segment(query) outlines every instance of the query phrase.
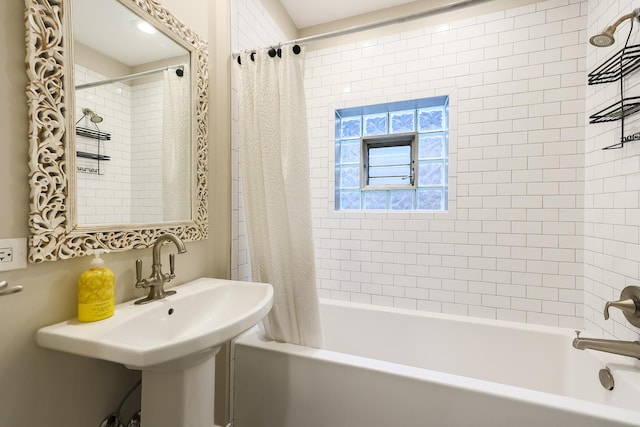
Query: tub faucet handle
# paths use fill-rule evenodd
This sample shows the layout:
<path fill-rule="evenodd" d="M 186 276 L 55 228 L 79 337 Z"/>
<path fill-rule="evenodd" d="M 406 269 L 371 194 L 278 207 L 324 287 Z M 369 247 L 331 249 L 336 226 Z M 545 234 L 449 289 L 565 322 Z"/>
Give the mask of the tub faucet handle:
<path fill-rule="evenodd" d="M 609 320 L 609 308 L 612 307 L 620 309 L 623 313 L 627 313 L 632 315 L 636 314 L 637 308 L 636 303 L 633 299 L 629 298 L 628 299 L 606 302 L 604 310 L 604 316 L 605 320 Z"/>
<path fill-rule="evenodd" d="M 619 300 L 607 302 L 604 307 L 604 316 L 605 320 L 609 320 L 609 311 L 610 307 L 618 308 L 622 311 L 626 319 L 632 324 L 637 327 L 640 327 L 640 287 L 634 286 L 628 286 L 623 289 Z"/>

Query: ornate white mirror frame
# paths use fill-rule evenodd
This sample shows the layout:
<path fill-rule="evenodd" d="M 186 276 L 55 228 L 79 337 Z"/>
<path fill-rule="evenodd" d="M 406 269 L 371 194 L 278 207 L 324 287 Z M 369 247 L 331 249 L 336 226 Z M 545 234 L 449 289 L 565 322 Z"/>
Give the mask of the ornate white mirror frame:
<path fill-rule="evenodd" d="M 29 224 L 31 235 L 29 241 L 29 261 L 34 263 L 84 256 L 90 249 L 99 248 L 117 251 L 148 247 L 162 234 L 170 232 L 187 241 L 201 240 L 208 237 L 207 180 L 208 68 L 207 43 L 154 0 L 117 0 L 190 51 L 192 76 L 192 148 L 194 152 L 192 164 L 192 184 L 193 190 L 191 220 L 164 223 L 103 226 L 78 226 L 76 218 L 75 178 L 74 116 L 73 45 L 70 0 L 25 0 L 26 47 L 27 51 L 26 66 L 29 79 L 27 90 L 29 117 L 29 159 L 30 207 Z"/>

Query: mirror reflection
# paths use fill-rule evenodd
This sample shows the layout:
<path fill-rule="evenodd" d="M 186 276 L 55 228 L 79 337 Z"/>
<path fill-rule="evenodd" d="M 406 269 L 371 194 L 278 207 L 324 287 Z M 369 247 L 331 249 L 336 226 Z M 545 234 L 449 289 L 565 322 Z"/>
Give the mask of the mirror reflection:
<path fill-rule="evenodd" d="M 192 172 L 190 58 L 189 51 L 178 44 L 115 0 L 76 0 L 72 3 L 74 40 L 75 122 L 76 217 L 78 226 L 112 224 L 151 223 L 188 220 L 192 218 L 191 183 Z"/>

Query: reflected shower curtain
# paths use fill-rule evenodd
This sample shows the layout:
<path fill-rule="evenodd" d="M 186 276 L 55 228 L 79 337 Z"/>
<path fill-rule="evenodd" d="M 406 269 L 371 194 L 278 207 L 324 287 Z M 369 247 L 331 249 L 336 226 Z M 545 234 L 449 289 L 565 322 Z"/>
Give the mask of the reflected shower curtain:
<path fill-rule="evenodd" d="M 275 340 L 321 348 L 323 341 L 320 320 L 312 232 L 307 121 L 303 82 L 303 53 L 296 55 L 292 52 L 292 46 L 282 46 L 282 58 L 270 57 L 266 49 L 256 51 L 252 60 L 248 54 L 241 55 L 241 65 L 235 63 L 240 91 L 240 172 L 251 262 L 252 281 L 272 283 L 274 289 L 274 307 L 263 322 L 266 335 Z"/>
<path fill-rule="evenodd" d="M 191 189 L 190 180 L 191 172 L 190 167 L 191 163 L 190 134 L 190 79 L 187 73 L 188 67 L 184 67 L 184 76 L 178 76 L 173 68 L 164 71 L 164 84 L 163 97 L 164 101 L 162 146 L 163 158 L 163 221 L 170 221 L 187 220 L 191 218 Z"/>

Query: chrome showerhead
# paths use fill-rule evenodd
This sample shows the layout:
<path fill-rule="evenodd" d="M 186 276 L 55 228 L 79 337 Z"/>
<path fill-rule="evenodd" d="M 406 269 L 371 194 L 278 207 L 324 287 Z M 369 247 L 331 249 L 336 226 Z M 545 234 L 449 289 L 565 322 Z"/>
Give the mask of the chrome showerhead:
<path fill-rule="evenodd" d="M 84 115 L 89 117 L 90 121 L 94 123 L 99 123 L 103 121 L 103 117 L 99 115 L 90 109 L 85 107 L 82 111 Z"/>
<path fill-rule="evenodd" d="M 609 26 L 602 32 L 593 36 L 589 40 L 590 44 L 596 47 L 607 47 L 613 45 L 615 41 L 615 39 L 613 35 L 617 27 L 623 22 L 628 19 L 640 19 L 640 7 L 632 12 L 621 17 L 613 24 Z"/>

